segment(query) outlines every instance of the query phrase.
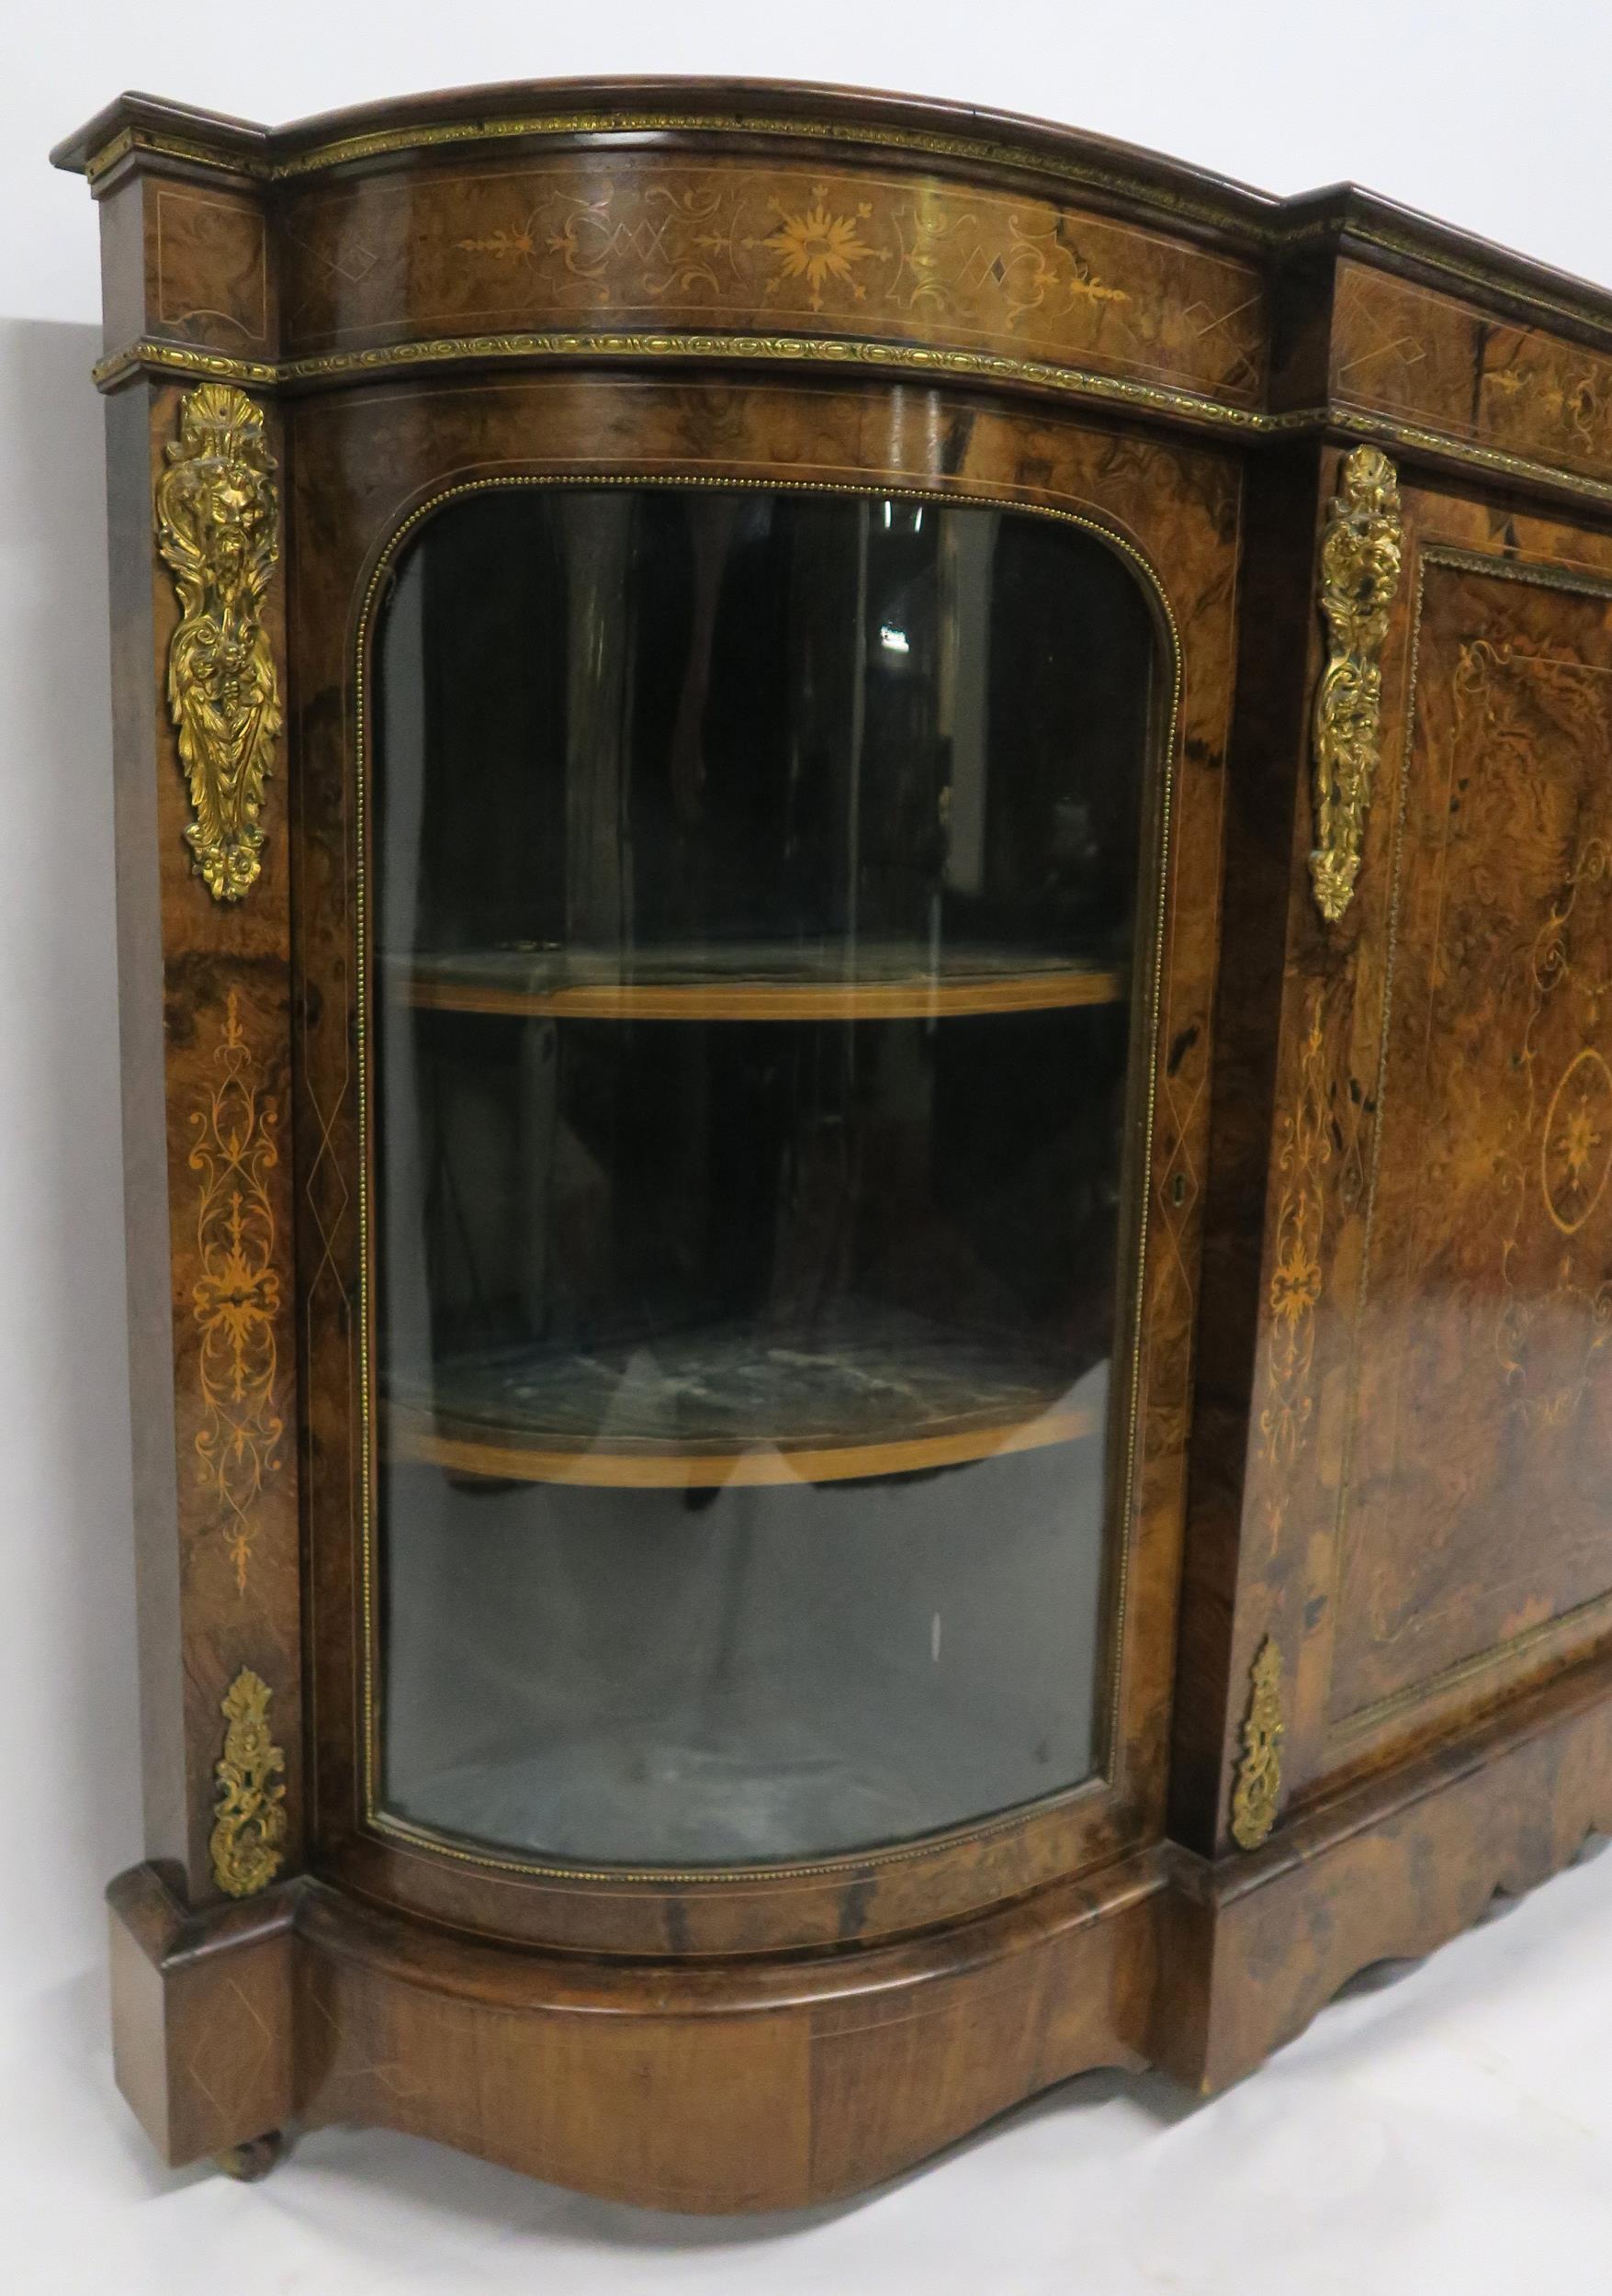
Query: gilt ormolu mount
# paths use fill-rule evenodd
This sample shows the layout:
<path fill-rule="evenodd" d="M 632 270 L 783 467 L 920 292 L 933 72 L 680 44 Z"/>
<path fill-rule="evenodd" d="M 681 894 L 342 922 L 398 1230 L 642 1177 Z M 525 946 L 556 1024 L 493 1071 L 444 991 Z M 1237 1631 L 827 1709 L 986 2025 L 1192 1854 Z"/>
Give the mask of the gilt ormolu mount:
<path fill-rule="evenodd" d="M 517 86 L 406 102 L 271 131 L 130 96 L 59 150 L 101 204 L 108 423 L 148 1860 L 111 1889 L 118 2078 L 163 2154 L 259 2173 L 292 2124 L 384 2122 L 589 2190 L 691 2211 L 788 2207 L 864 2188 L 1082 2067 L 1155 2064 L 1207 2090 L 1247 2072 L 1370 1961 L 1426 1950 L 1612 1822 L 1612 1078 L 1605 1046 L 1612 963 L 1612 300 L 1350 189 L 1283 203 L 1061 129 L 846 91 L 640 83 Z"/>

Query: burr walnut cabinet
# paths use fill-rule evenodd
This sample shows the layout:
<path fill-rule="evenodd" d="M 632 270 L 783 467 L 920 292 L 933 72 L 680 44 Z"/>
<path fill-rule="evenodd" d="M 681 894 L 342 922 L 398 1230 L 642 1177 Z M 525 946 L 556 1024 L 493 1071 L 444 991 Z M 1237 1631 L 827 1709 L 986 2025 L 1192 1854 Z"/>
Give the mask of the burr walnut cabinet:
<path fill-rule="evenodd" d="M 1373 1960 L 1423 1953 L 1612 1824 L 1612 300 L 1347 187 L 1284 202 L 1058 128 L 843 90 L 646 82 L 479 89 L 267 129 L 127 96 L 57 150 L 101 208 L 147 1859 L 109 1892 L 118 2079 L 164 2157 L 260 2170 L 294 2124 L 384 2122 L 597 2193 L 693 2211 L 785 2208 L 865 2188 L 1083 2067 L 1156 2065 L 1205 2090 L 1241 2077 Z"/>

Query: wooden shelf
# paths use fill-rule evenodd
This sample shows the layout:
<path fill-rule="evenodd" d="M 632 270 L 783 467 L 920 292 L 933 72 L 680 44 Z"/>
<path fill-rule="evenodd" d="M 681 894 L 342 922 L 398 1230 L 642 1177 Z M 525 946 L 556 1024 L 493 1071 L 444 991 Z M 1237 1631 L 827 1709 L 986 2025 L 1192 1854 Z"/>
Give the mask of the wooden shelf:
<path fill-rule="evenodd" d="M 1073 1441 L 1099 1432 L 1096 1416 L 1085 1412 L 1050 1410 L 1028 1422 L 938 1435 L 840 1446 L 763 1447 L 723 1454 L 694 1451 L 554 1450 L 502 1440 L 483 1433 L 448 1435 L 403 1409 L 389 1414 L 392 1451 L 399 1457 L 439 1466 L 452 1472 L 498 1480 L 644 1489 L 786 1485 L 902 1475 Z"/>
<path fill-rule="evenodd" d="M 1119 1002 L 1126 993 L 1126 975 L 1110 965 L 1017 949 L 971 948 L 948 951 L 938 962 L 923 943 L 865 942 L 824 953 L 795 944 L 746 944 L 639 951 L 629 958 L 540 950 L 503 949 L 389 960 L 388 972 L 395 995 L 416 1007 L 505 1016 L 672 1020 L 873 1019 L 1045 1010 Z"/>
<path fill-rule="evenodd" d="M 811 1483 L 909 1473 L 1096 1436 L 1104 1424 L 1100 1371 L 1079 1379 L 1040 1358 L 908 1316 L 850 1317 L 834 1334 L 786 1345 L 759 1341 L 748 1331 L 720 1328 L 671 1336 L 630 1351 L 561 1356 L 528 1348 L 457 1357 L 440 1367 L 431 1393 L 394 1392 L 384 1424 L 389 1455 L 490 1479 L 636 1488 L 674 1488 Z"/>

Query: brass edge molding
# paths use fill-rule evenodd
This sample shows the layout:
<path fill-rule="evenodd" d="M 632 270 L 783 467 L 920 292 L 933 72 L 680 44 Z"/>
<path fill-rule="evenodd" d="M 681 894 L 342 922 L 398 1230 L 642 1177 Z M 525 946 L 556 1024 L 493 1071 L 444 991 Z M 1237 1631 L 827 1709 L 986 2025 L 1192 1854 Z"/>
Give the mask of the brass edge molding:
<path fill-rule="evenodd" d="M 279 361 L 247 358 L 155 338 L 142 338 L 97 361 L 90 371 L 96 388 L 107 391 L 142 368 L 274 388 L 286 379 Z"/>
<path fill-rule="evenodd" d="M 1321 551 L 1320 610 L 1329 634 L 1330 652 L 1317 688 L 1313 709 L 1313 796 L 1316 844 L 1309 859 L 1315 899 L 1324 919 L 1336 923 L 1352 901 L 1359 871 L 1366 816 L 1379 760 L 1381 702 L 1381 650 L 1402 570 L 1403 535 L 1396 474 L 1385 453 L 1373 445 L 1353 448 L 1344 463 L 1341 491 L 1330 504 Z"/>
<path fill-rule="evenodd" d="M 261 872 L 263 790 L 282 722 L 278 684 L 263 607 L 271 571 L 278 555 L 278 511 L 262 410 L 229 383 L 207 382 L 186 394 L 180 407 L 180 437 L 166 447 L 168 465 L 155 486 L 156 546 L 173 576 L 181 612 L 168 652 L 167 693 L 193 814 L 185 832 L 197 871 L 216 902 L 241 901 Z"/>
<path fill-rule="evenodd" d="M 946 377 L 1021 384 L 1257 433 L 1273 419 L 1183 388 L 1151 384 L 1048 361 L 862 338 L 692 332 L 667 332 L 543 331 L 423 339 L 358 351 L 318 354 L 273 361 L 248 360 L 157 339 L 145 338 L 100 361 L 92 371 L 98 388 L 108 388 L 139 366 L 276 386 L 344 382 L 427 366 L 565 358 L 745 360 L 890 368 Z"/>
<path fill-rule="evenodd" d="M 336 386 L 421 366 L 577 358 L 604 362 L 683 358 L 869 366 L 935 374 L 942 379 L 1002 383 L 1181 418 L 1207 427 L 1225 427 L 1254 439 L 1328 433 L 1377 443 L 1612 509 L 1612 479 L 1598 479 L 1567 468 L 1345 406 L 1317 406 L 1277 413 L 1233 406 L 1181 389 L 1007 356 L 837 338 L 698 334 L 537 333 L 444 338 L 355 353 L 326 354 L 283 361 L 255 360 L 145 337 L 98 361 L 91 374 L 99 389 L 112 391 L 140 371 L 219 378 L 271 390 L 297 384 Z"/>
<path fill-rule="evenodd" d="M 354 1004 L 357 1068 L 358 1361 L 359 1444 L 361 1769 L 364 1825 L 377 1836 L 418 1841 L 446 1861 L 541 1878 L 651 1883 L 737 1881 L 835 1874 L 924 1859 L 944 1844 L 991 1837 L 1113 1785 L 1111 1753 L 1097 1774 L 1044 1801 L 900 1848 L 848 1852 L 817 1864 L 734 1868 L 616 1870 L 601 1874 L 467 1849 L 380 1809 L 377 1789 L 379 1737 L 374 1690 L 376 1640 L 375 1502 L 371 1256 L 368 885 L 367 882 L 368 661 L 374 617 L 404 543 L 447 501 L 479 494 L 553 486 L 677 487 L 896 499 L 944 504 L 978 499 L 966 487 L 720 476 L 627 470 L 578 471 L 550 474 L 508 473 L 449 483 L 414 506 L 387 535 L 362 591 L 354 642 L 354 739 L 356 766 Z M 1184 682 L 1182 633 L 1167 591 L 1152 562 L 1136 543 L 1099 517 L 1041 501 L 1015 504 L 1021 512 L 1089 532 L 1128 563 L 1157 607 L 1167 638 L 1168 698 L 1155 769 L 1159 774 L 1156 891 L 1151 916 L 1151 941 L 1134 1281 L 1127 1304 L 1134 1332 L 1143 1329 L 1151 1266 L 1151 1220 L 1165 950 L 1173 861 L 1176 782 Z M 1111 1712 L 1119 1714 L 1124 1685 L 1132 1546 L 1139 1468 L 1143 1348 L 1132 1347 L 1123 1458 L 1122 1520 L 1112 1603 Z"/>
<path fill-rule="evenodd" d="M 1286 1732 L 1282 1713 L 1283 1666 L 1280 1651 L 1272 1636 L 1266 1635 L 1252 1666 L 1250 1701 L 1242 1731 L 1242 1750 L 1233 1798 L 1231 1829 L 1234 1843 L 1246 1851 L 1257 1849 L 1268 1839 L 1276 1821 L 1281 1789 L 1280 1743 Z"/>
<path fill-rule="evenodd" d="M 209 1855 L 215 1882 L 229 1896 L 239 1898 L 257 1894 L 274 1880 L 283 1864 L 287 1832 L 285 1755 L 271 1735 L 268 1716 L 273 1693 L 251 1668 L 242 1669 L 220 1705 L 228 1726 L 221 1756 L 216 1765 L 216 1816 L 209 1840 Z"/>

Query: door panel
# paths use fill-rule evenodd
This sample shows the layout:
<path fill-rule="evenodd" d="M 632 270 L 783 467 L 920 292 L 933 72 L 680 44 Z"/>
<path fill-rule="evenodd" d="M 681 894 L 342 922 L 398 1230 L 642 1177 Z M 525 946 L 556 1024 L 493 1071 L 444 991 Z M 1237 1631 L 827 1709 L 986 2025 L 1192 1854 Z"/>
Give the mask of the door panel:
<path fill-rule="evenodd" d="M 1338 1606 L 1330 1708 L 1336 1724 L 1355 1721 L 1605 1593 L 1612 1582 L 1606 1496 L 1612 1486 L 1612 610 L 1606 596 L 1429 553 L 1422 582 L 1415 721 L 1395 871 L 1399 901 L 1384 998 L 1386 1038 L 1360 1275 L 1353 1381 L 1339 1436 L 1349 1464 L 1339 1508 Z"/>
<path fill-rule="evenodd" d="M 1612 1545 L 1605 1511 L 1612 1469 L 1612 539 L 1404 485 L 1404 573 L 1382 651 L 1382 742 L 1355 899 L 1340 923 L 1324 923 L 1307 894 L 1296 903 L 1277 1142 L 1296 1151 L 1272 1176 L 1265 1273 L 1267 1430 L 1259 1491 L 1269 1502 L 1264 1601 L 1295 1651 L 1285 1754 L 1288 1806 L 1465 1725 L 1511 1691 L 1592 1649 L 1612 1623 Z"/>
<path fill-rule="evenodd" d="M 325 1870 L 395 1904 L 499 1935 L 601 1951 L 723 1953 L 890 1934 L 1015 1895 L 1155 1837 L 1161 1823 L 1197 1276 L 1221 850 L 1222 766 L 1230 705 L 1241 470 L 1234 457 L 941 391 L 536 375 L 497 384 L 405 384 L 306 400 L 295 413 L 296 512 L 322 534 L 296 603 L 295 667 L 300 737 L 299 1142 L 320 1842 Z M 360 1129 L 360 1081 L 375 1044 L 373 917 L 360 872 L 373 734 L 368 606 L 388 593 L 400 529 L 446 496 L 587 480 L 922 492 L 923 500 L 1040 511 L 1095 532 L 1138 569 L 1152 598 L 1161 673 L 1140 829 L 1138 951 L 1129 1021 L 1135 1076 L 1120 1211 L 1116 1407 L 1109 1471 L 1120 1503 L 1097 1649 L 1093 1773 L 1043 1801 L 919 1840 L 761 1872 L 535 1870 L 492 1845 L 421 1840 L 387 1822 L 381 1773 L 388 1726 L 380 1649 L 392 1581 L 377 1528 L 381 1394 L 359 1215 L 379 1177 Z M 1038 1471 L 1029 1452 L 976 1467 L 981 1479 Z M 1076 1750 L 1059 1761 L 1065 1783 L 1087 1764 Z M 938 1022 L 941 1031 L 985 1025 L 967 1014 Z M 977 1810 L 1001 1796 L 996 1786 L 969 1796 Z M 688 1025 L 645 1015 L 645 1032 Z M 575 1492 L 579 1523 L 595 1491 Z"/>

